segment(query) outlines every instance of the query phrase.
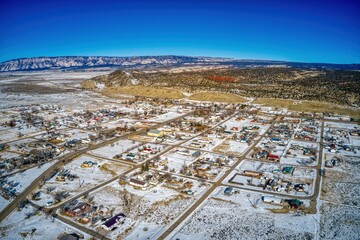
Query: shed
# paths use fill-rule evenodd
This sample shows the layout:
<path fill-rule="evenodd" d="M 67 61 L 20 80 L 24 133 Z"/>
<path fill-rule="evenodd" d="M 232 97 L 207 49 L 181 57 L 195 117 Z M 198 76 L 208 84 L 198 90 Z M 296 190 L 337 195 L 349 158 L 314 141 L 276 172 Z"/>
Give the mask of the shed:
<path fill-rule="evenodd" d="M 274 204 L 278 204 L 278 205 L 282 204 L 282 199 L 277 197 L 271 196 L 262 196 L 261 198 L 264 203 Z"/>
<path fill-rule="evenodd" d="M 283 173 L 286 174 L 292 174 L 293 173 L 295 168 L 291 166 L 284 166 L 282 170 Z"/>
<path fill-rule="evenodd" d="M 300 207 L 302 204 L 303 206 L 303 202 L 298 199 L 285 199 L 285 202 L 289 204 L 290 207 L 296 209 Z"/>
<path fill-rule="evenodd" d="M 232 195 L 234 190 L 233 189 L 232 187 L 227 187 L 224 191 L 224 195 Z"/>
<path fill-rule="evenodd" d="M 134 178 L 131 178 L 129 183 L 134 186 L 137 187 L 141 187 L 139 188 L 145 189 L 148 185 L 148 183 L 144 181 L 139 180 Z"/>
<path fill-rule="evenodd" d="M 191 155 L 194 157 L 198 157 L 202 154 L 201 153 L 200 151 L 196 151 Z"/>

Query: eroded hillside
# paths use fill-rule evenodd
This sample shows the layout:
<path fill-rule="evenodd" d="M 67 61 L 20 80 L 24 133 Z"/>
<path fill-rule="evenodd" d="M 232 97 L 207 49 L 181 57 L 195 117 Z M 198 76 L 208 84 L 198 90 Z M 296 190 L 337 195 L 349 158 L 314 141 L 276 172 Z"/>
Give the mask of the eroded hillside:
<path fill-rule="evenodd" d="M 116 71 L 106 76 L 101 76 L 85 81 L 83 86 L 87 88 L 94 89 L 103 90 L 110 87 L 137 85 L 156 88 L 169 88 L 191 93 L 195 93 L 201 91 L 216 91 L 225 92 L 247 97 L 262 98 L 277 98 L 301 100 L 321 101 L 352 106 L 360 105 L 360 72 L 355 71 L 335 70 L 305 70 L 290 68 L 255 68 L 245 69 L 223 68 L 221 69 L 211 69 L 192 71 L 174 71 L 169 69 L 165 70 L 139 71 L 141 70 Z"/>

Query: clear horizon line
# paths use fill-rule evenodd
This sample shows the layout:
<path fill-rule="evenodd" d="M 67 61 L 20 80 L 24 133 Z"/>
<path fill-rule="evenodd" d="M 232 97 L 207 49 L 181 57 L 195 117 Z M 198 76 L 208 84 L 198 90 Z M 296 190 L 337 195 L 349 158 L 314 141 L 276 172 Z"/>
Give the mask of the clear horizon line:
<path fill-rule="evenodd" d="M 67 55 L 45 56 L 39 56 L 23 57 L 15 58 L 7 60 L 0 62 L 0 64 L 6 63 L 7 62 L 14 61 L 22 59 L 41 58 L 50 58 L 71 57 L 105 57 L 120 58 L 141 57 L 163 57 L 168 56 L 183 57 L 204 58 L 219 58 L 237 60 L 242 60 L 269 61 L 280 62 L 291 63 L 295 63 L 316 64 L 323 64 L 344 65 L 356 65 L 360 64 L 360 62 L 358 63 L 353 62 L 351 63 L 339 63 L 320 61 L 316 62 L 285 60 L 274 59 L 252 58 L 227 57 L 221 56 L 211 56 L 197 55 L 184 55 L 178 54 L 180 55 L 174 54 L 162 54 L 158 55 L 129 55 L 125 56 L 117 55 Z"/>

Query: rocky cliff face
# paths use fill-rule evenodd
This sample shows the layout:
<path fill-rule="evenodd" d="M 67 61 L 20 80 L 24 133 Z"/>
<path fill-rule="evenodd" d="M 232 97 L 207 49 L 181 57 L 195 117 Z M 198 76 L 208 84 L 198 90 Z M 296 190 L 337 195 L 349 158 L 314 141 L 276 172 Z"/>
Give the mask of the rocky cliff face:
<path fill-rule="evenodd" d="M 193 57 L 171 56 L 157 56 L 153 57 L 149 56 L 141 57 L 96 57 L 98 56 L 90 57 L 80 57 L 47 57 L 25 58 L 17 59 L 0 63 L 0 71 L 8 71 L 31 70 L 61 69 L 64 68 L 79 68 L 102 67 L 117 67 L 146 66 L 171 66 L 184 63 L 197 62 L 201 61 L 201 59 Z"/>
<path fill-rule="evenodd" d="M 360 64 L 341 64 L 307 63 L 302 63 L 266 60 L 253 60 L 249 59 L 245 60 L 228 58 L 202 57 L 170 56 L 145 56 L 123 57 L 110 57 L 92 56 L 86 57 L 82 56 L 60 57 L 44 57 L 24 58 L 12 60 L 0 63 L 0 72 L 13 71 L 49 70 L 54 69 L 81 69 L 106 67 L 127 69 L 132 68 L 141 68 L 150 67 L 154 68 L 169 67 L 207 66 L 245 68 L 284 68 L 288 67 L 292 68 L 309 69 L 320 69 L 343 70 L 360 70 Z"/>

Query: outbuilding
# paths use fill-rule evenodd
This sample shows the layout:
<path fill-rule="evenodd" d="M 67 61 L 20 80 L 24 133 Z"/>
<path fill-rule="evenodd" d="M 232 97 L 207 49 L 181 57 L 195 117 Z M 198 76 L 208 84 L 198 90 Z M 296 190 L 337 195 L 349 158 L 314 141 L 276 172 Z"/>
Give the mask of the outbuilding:
<path fill-rule="evenodd" d="M 264 203 L 272 204 L 281 205 L 283 201 L 282 199 L 277 197 L 271 196 L 262 196 L 261 198 Z"/>

